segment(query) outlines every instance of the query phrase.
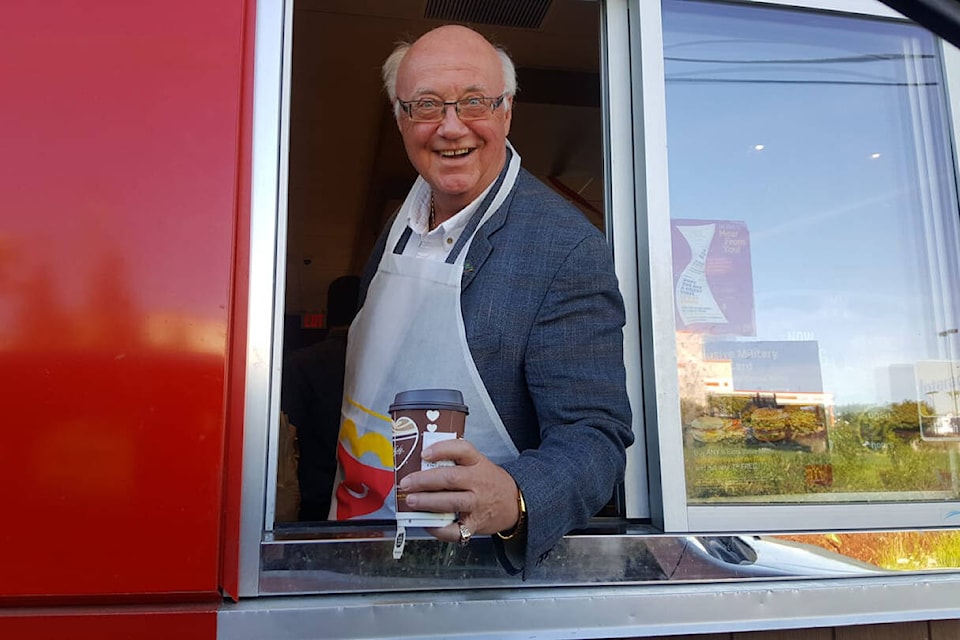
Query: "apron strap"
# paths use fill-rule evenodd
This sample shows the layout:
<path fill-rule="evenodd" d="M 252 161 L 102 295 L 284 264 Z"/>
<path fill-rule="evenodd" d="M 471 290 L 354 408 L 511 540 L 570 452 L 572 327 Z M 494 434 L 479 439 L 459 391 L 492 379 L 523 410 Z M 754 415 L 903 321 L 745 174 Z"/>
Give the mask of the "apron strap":
<path fill-rule="evenodd" d="M 513 153 L 508 145 L 504 165 L 497 179 L 466 225 L 463 231 L 460 235 L 456 243 L 446 258 L 445 262 L 449 264 L 454 264 L 463 248 L 472 237 L 484 216 L 492 201 L 498 193 L 508 172 Z"/>
<path fill-rule="evenodd" d="M 412 228 L 408 225 L 404 230 L 395 247 L 393 253 L 397 255 L 402 255 L 406 245 L 412 233 Z"/>

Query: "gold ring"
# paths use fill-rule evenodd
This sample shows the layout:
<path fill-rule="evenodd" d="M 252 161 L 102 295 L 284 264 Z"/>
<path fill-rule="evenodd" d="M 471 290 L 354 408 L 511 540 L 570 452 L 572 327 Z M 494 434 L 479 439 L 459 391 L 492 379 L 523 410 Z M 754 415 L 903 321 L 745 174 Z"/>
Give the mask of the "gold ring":
<path fill-rule="evenodd" d="M 459 547 L 465 547 L 470 541 L 472 535 L 471 531 L 467 528 L 465 524 L 458 521 L 460 538 L 459 543 Z"/>

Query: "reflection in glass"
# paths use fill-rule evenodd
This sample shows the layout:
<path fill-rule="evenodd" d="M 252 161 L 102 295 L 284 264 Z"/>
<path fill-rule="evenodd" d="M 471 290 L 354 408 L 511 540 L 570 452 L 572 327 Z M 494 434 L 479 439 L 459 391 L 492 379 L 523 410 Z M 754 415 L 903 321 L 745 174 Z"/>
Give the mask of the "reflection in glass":
<path fill-rule="evenodd" d="M 666 0 L 663 13 L 677 342 L 688 499 L 691 504 L 955 499 L 960 493 L 957 454 L 960 443 L 960 414 L 956 408 L 959 350 L 957 201 L 939 46 L 930 33 L 907 23 L 784 9 Z"/>

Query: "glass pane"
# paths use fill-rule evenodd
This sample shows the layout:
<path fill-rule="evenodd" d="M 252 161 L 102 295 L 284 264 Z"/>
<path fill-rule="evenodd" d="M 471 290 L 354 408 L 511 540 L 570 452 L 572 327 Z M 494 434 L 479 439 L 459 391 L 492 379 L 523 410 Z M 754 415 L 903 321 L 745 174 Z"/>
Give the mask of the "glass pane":
<path fill-rule="evenodd" d="M 774 8 L 666 0 L 663 4 L 671 208 L 679 374 L 688 500 L 691 504 L 921 500 L 949 500 L 958 496 L 958 295 L 957 200 L 939 45 L 927 31 L 907 23 Z"/>

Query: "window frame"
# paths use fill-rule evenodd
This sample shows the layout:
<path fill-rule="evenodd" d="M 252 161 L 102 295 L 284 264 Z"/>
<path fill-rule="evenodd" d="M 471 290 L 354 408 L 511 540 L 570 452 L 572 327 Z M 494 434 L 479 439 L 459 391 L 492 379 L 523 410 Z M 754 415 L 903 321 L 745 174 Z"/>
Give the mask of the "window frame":
<path fill-rule="evenodd" d="M 293 0 L 257 0 L 254 54 L 253 139 L 251 185 L 249 268 L 241 496 L 238 597 L 259 596 L 261 545 L 264 532 L 273 527 L 272 518 L 267 522 L 270 489 L 276 485 L 276 447 L 278 439 L 283 309 L 285 290 L 284 261 L 278 259 L 278 252 L 286 243 L 287 189 L 289 146 L 289 116 L 292 40 Z"/>
<path fill-rule="evenodd" d="M 276 486 L 285 273 L 284 255 L 287 239 L 287 194 L 289 170 L 289 124 L 294 0 L 259 0 L 257 8 L 254 89 L 254 139 L 251 205 L 250 271 L 242 478 L 239 597 L 259 595 L 263 549 L 282 543 L 273 537 Z M 643 403 L 638 394 L 640 371 L 636 253 L 633 207 L 632 161 L 633 153 L 629 77 L 629 35 L 626 30 L 628 0 L 606 1 L 601 11 L 602 128 L 607 141 L 618 140 L 617 146 L 604 145 L 605 197 L 608 203 L 605 226 L 616 264 L 628 316 L 625 334 L 625 363 L 631 401 L 637 407 Z M 646 460 L 644 453 L 642 415 L 635 411 L 633 428 L 638 440 L 628 453 L 627 475 L 633 479 L 626 491 L 630 517 L 649 518 Z M 603 65 L 612 65 L 626 82 L 611 83 Z"/>
<path fill-rule="evenodd" d="M 691 506 L 687 505 L 679 408 L 673 296 L 664 72 L 660 0 L 606 0 L 602 12 L 601 46 L 606 224 L 628 316 L 624 332 L 625 364 L 638 444 L 627 451 L 626 517 L 651 522 L 660 532 L 683 535 L 691 531 L 776 531 L 816 529 L 833 530 L 890 527 L 891 506 L 897 507 L 897 527 L 931 527 L 931 517 L 917 504 L 831 505 Z M 248 295 L 239 562 L 239 598 L 265 594 L 261 581 L 264 552 L 286 542 L 273 539 L 273 504 L 276 480 L 285 270 L 283 255 L 286 237 L 293 0 L 258 0 L 256 14 L 249 291 Z M 739 4 L 762 4 L 891 18 L 899 15 L 879 3 L 862 0 L 765 0 L 739 0 Z M 960 125 L 960 50 L 944 56 L 954 130 L 954 150 L 957 154 Z M 642 526 L 627 527 L 614 534 L 636 539 L 656 532 Z M 817 510 L 819 520 L 811 521 L 811 509 Z M 588 535 L 581 544 L 594 544 Z M 955 503 L 931 505 L 946 508 Z"/>
<path fill-rule="evenodd" d="M 950 526 L 955 523 L 960 501 L 920 503 L 896 502 L 818 504 L 688 505 L 686 495 L 682 435 L 676 425 L 680 425 L 679 402 L 668 402 L 669 407 L 660 407 L 654 416 L 667 427 L 656 429 L 658 437 L 652 439 L 649 449 L 652 457 L 657 446 L 663 471 L 660 484 L 670 489 L 670 499 L 663 498 L 662 519 L 655 517 L 654 521 L 667 533 L 750 531 L 754 532 L 931 528 Z M 643 394 L 646 398 L 679 397 L 676 386 L 677 358 L 675 342 L 671 245 L 669 233 L 670 217 L 669 204 L 656 209 L 654 201 L 643 202 L 638 198 L 637 214 L 650 233 L 650 273 L 660 274 L 651 287 L 654 359 L 670 365 L 644 367 L 644 378 L 657 377 L 658 395 Z M 732 0 L 724 4 L 764 6 L 775 8 L 812 10 L 846 15 L 910 21 L 885 5 L 871 0 L 798 0 Z M 954 123 L 951 142 L 956 156 L 960 140 L 957 136 L 960 117 L 957 88 L 960 83 L 960 54 L 943 57 L 943 72 L 947 88 L 948 115 Z M 642 11 L 646 8 L 651 15 L 661 0 L 638 0 Z M 662 81 L 658 89 L 665 94 L 666 86 Z M 641 54 L 649 56 L 654 53 L 644 49 Z M 953 47 L 938 39 L 942 47 Z M 662 62 L 662 48 L 656 52 Z M 648 88 L 643 87 L 646 101 Z M 662 45 L 662 29 L 658 35 Z"/>

